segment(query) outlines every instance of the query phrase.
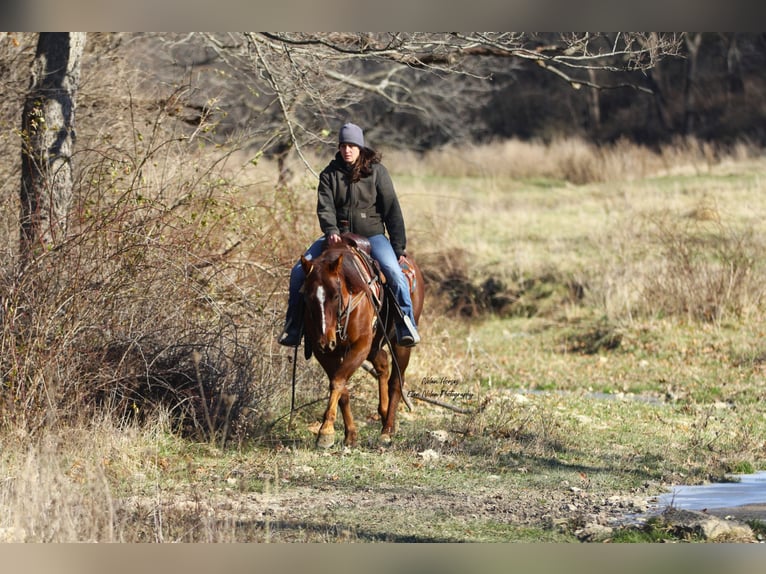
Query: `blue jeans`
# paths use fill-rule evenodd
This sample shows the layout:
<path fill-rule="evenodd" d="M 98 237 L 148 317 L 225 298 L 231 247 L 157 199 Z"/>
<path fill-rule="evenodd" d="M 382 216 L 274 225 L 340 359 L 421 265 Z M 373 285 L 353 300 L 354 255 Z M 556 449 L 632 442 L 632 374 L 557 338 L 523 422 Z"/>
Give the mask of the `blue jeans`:
<path fill-rule="evenodd" d="M 287 314 L 288 318 L 297 310 L 302 296 L 299 291 L 305 280 L 305 273 L 301 264 L 300 259 L 291 270 L 290 275 L 288 305 Z M 323 236 L 314 241 L 304 254 L 304 257 L 309 260 L 318 257 L 324 249 L 325 239 Z"/>
<path fill-rule="evenodd" d="M 387 283 L 401 309 L 410 319 L 416 327 L 408 281 L 402 272 L 401 267 L 388 239 L 385 235 L 380 234 L 368 238 L 371 245 L 371 255 L 379 264 L 386 278 Z M 287 317 L 289 322 L 290 317 L 298 310 L 301 297 L 300 290 L 305 279 L 305 274 L 299 260 L 293 267 L 290 275 Z M 316 240 L 303 255 L 310 260 L 320 255 L 324 247 L 325 240 L 324 236 Z"/>
<path fill-rule="evenodd" d="M 386 278 L 388 285 L 398 304 L 401 309 L 410 319 L 413 326 L 417 326 L 413 312 L 409 284 L 403 272 L 393 249 L 388 239 L 385 235 L 380 234 L 368 238 L 371 245 L 371 254 L 373 259 L 377 260 Z"/>

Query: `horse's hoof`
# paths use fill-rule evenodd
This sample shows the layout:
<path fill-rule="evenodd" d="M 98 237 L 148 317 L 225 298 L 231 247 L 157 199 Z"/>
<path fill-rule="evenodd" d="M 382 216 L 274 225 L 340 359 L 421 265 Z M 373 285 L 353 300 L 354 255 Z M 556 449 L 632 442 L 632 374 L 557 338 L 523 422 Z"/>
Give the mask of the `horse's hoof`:
<path fill-rule="evenodd" d="M 392 438 L 391 434 L 387 433 L 384 433 L 380 435 L 379 442 L 381 446 L 390 446 L 392 443 Z"/>
<path fill-rule="evenodd" d="M 334 437 L 335 439 L 334 433 L 330 433 L 326 434 L 319 434 L 316 443 L 317 447 L 325 449 L 332 447 L 334 443 Z"/>
<path fill-rule="evenodd" d="M 345 438 L 344 442 L 344 446 L 350 448 L 352 448 L 356 446 L 357 442 L 357 436 L 355 432 L 353 435 L 350 435 Z"/>

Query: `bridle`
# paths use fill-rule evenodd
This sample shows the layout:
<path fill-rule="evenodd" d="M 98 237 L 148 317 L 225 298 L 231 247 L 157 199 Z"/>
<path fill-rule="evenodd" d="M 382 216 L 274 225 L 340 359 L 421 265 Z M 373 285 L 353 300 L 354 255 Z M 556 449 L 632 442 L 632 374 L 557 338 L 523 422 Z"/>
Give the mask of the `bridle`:
<path fill-rule="evenodd" d="M 335 332 L 338 340 L 344 342 L 348 340 L 348 331 L 351 315 L 366 296 L 375 310 L 377 316 L 377 310 L 379 303 L 379 298 L 372 286 L 379 281 L 377 276 L 363 271 L 357 259 L 358 255 L 352 253 L 353 261 L 357 272 L 362 279 L 369 275 L 369 279 L 365 281 L 368 288 L 360 291 L 355 294 L 349 289 L 347 289 L 349 295 L 345 301 L 344 296 L 341 274 L 338 274 L 336 287 L 337 297 L 337 307 Z M 309 305 L 309 313 L 312 309 Z"/>

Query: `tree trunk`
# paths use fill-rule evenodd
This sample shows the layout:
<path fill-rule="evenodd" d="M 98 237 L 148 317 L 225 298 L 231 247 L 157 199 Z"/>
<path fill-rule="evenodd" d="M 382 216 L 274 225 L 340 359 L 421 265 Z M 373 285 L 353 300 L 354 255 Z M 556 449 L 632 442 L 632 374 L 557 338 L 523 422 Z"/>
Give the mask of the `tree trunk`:
<path fill-rule="evenodd" d="M 728 89 L 727 94 L 730 97 L 740 95 L 745 92 L 741 60 L 741 53 L 738 44 L 737 32 L 729 34 L 724 34 L 724 41 L 727 42 L 726 58 L 727 64 L 727 85 Z"/>
<path fill-rule="evenodd" d="M 72 156 L 75 139 L 74 120 L 81 59 L 85 45 L 86 33 L 40 33 L 35 58 L 32 65 L 30 87 L 26 97 L 22 114 L 22 157 L 20 237 L 22 259 L 28 259 L 39 249 L 48 248 L 63 240 L 67 225 L 67 217 L 72 195 Z"/>
<path fill-rule="evenodd" d="M 700 33 L 686 35 L 687 59 L 685 88 L 684 93 L 684 133 L 690 136 L 697 126 L 696 120 L 699 114 L 697 93 L 698 63 L 699 52 L 702 40 L 702 34 Z"/>
<path fill-rule="evenodd" d="M 600 90 L 596 89 L 590 89 L 588 95 L 588 100 L 591 123 L 594 133 L 598 133 L 601 127 L 601 111 Z M 590 82 L 595 85 L 598 85 L 596 71 L 593 69 L 588 69 L 588 77 Z"/>
<path fill-rule="evenodd" d="M 665 95 L 667 86 L 665 80 L 663 70 L 663 62 L 659 60 L 655 66 L 646 71 L 646 75 L 650 88 L 653 93 L 653 98 L 654 106 L 660 127 L 664 132 L 672 129 L 672 119 Z M 648 35 L 647 47 L 654 52 L 661 43 L 661 39 L 659 33 L 653 32 Z"/>

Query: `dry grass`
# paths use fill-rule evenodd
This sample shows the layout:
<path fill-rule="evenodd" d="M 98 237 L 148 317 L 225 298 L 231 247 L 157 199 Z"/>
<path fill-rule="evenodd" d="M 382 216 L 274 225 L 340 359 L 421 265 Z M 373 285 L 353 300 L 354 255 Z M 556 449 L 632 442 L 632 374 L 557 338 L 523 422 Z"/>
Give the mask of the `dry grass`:
<path fill-rule="evenodd" d="M 456 178 L 478 178 L 485 182 L 500 179 L 528 180 L 543 179 L 567 182 L 578 185 L 592 183 L 623 183 L 668 174 L 694 174 L 707 173 L 715 166 L 730 160 L 740 162 L 761 154 L 758 150 L 746 142 L 740 142 L 724 150 L 714 144 L 690 138 L 680 138 L 655 150 L 624 140 L 599 146 L 579 138 L 565 138 L 549 142 L 509 140 L 487 144 L 455 145 L 417 155 L 395 150 L 385 150 L 385 158 L 401 174 L 419 178 L 437 177 Z"/>
<path fill-rule="evenodd" d="M 524 160 L 525 172 L 504 161 L 506 147 L 482 149 L 486 165 L 507 167 L 507 172 L 469 176 L 474 161 L 453 153 L 448 168 L 441 151 L 420 158 L 418 176 L 407 162 L 397 180 L 403 204 L 409 213 L 414 236 L 413 244 L 436 279 L 453 284 L 458 280 L 473 284 L 473 297 L 481 297 L 483 284 L 491 277 L 504 283 L 511 299 L 528 290 L 528 283 L 550 279 L 589 298 L 589 303 L 617 320 L 640 314 L 686 314 L 706 320 L 757 313 L 761 305 L 763 276 L 760 239 L 753 231 L 764 211 L 756 199 L 761 191 L 758 151 L 741 144 L 728 151 L 680 140 L 678 149 L 669 148 L 657 153 L 624 142 L 596 154 L 574 141 L 570 145 L 595 163 L 607 157 L 619 162 L 618 179 L 598 178 L 577 186 L 550 174 L 563 174 L 572 155 L 561 154 L 562 141 L 545 148 L 531 143 Z M 441 170 L 464 175 L 442 178 Z M 543 167 L 560 159 L 557 169 Z"/>
<path fill-rule="evenodd" d="M 2 425 L 31 432 L 83 423 L 95 412 L 107 412 L 118 421 L 151 418 L 155 410 L 169 409 L 177 432 L 217 442 L 254 432 L 283 395 L 275 386 L 290 372 L 287 358 L 275 353 L 272 344 L 283 307 L 288 261 L 305 241 L 307 223 L 299 219 L 292 193 L 274 189 L 234 142 L 224 150 L 204 137 L 216 125 L 210 117 L 194 131 L 170 119 L 162 103 L 169 95 L 161 90 L 141 100 L 110 98 L 109 86 L 85 78 L 81 97 L 86 104 L 79 112 L 76 193 L 71 210 L 68 238 L 22 268 L 14 248 L 8 247 L 0 280 L 3 309 L 0 368 L 3 374 Z M 3 165 L 2 202 L 14 213 L 19 166 L 14 160 Z M 116 83 L 137 81 L 130 74 L 112 68 L 109 78 Z M 17 158 L 13 140 L 3 140 L 7 158 Z M 172 95 L 179 102 L 189 94 L 180 87 Z M 8 229 L 9 247 L 16 244 L 17 232 Z M 88 69 L 97 74 L 98 64 Z"/>
<path fill-rule="evenodd" d="M 603 467 L 603 487 L 621 488 L 640 479 L 669 480 L 685 468 L 690 476 L 714 475 L 745 459 L 757 466 L 764 464 L 759 382 L 766 352 L 762 345 L 765 273 L 760 224 L 764 218 L 761 152 L 744 142 L 728 149 L 687 139 L 654 151 L 624 141 L 600 148 L 577 139 L 547 143 L 512 141 L 437 150 L 419 156 L 396 150 L 383 150 L 408 220 L 410 247 L 429 277 L 423 336 L 409 370 L 409 387 L 420 391 L 429 377 L 454 379 L 478 412 L 468 418 L 425 406 L 402 417 L 401 440 L 388 461 L 362 462 L 383 476 L 393 464 L 415 468 L 418 450 L 435 446 L 432 428 L 448 427 L 455 438 L 445 449 L 459 463 L 504 476 L 554 463 Z M 276 189 L 276 166 L 236 144 L 213 146 L 202 129 L 192 135 L 167 117 L 158 93 L 154 104 L 129 102 L 84 108 L 80 118 L 77 191 L 68 240 L 20 271 L 15 250 L 16 142 L 3 133 L 0 175 L 6 248 L 0 283 L 3 310 L 0 334 L 2 457 L 2 537 L 35 541 L 241 540 L 233 517 L 211 522 L 201 510 L 181 512 L 171 527 L 162 524 L 160 493 L 167 488 L 201 501 L 208 495 L 194 488 L 195 481 L 244 493 L 276 487 L 280 469 L 313 465 L 332 477 L 337 463 L 312 453 L 309 428 L 321 411 L 326 382 L 315 363 L 299 363 L 297 426 L 286 430 L 292 354 L 274 344 L 282 321 L 289 269 L 298 253 L 319 233 L 314 216 L 315 180 L 294 157 L 289 187 Z M 375 439 L 374 396 L 363 373 L 353 380 L 365 436 Z M 627 402 L 607 407 L 586 398 L 587 391 L 646 395 L 663 403 L 663 409 Z M 86 83 L 82 100 L 109 103 L 105 87 Z M 525 404 L 517 392 L 566 391 L 576 398 L 543 395 Z M 252 539 L 269 540 L 267 519 Z M 185 538 L 186 519 L 204 527 Z M 342 535 L 328 530 L 317 537 L 334 541 Z M 311 156 L 316 171 L 328 158 Z M 14 111 L 2 119 L 11 126 Z"/>

